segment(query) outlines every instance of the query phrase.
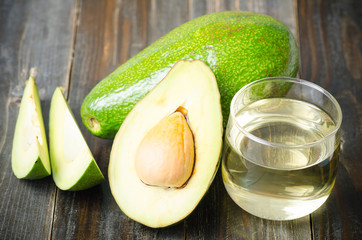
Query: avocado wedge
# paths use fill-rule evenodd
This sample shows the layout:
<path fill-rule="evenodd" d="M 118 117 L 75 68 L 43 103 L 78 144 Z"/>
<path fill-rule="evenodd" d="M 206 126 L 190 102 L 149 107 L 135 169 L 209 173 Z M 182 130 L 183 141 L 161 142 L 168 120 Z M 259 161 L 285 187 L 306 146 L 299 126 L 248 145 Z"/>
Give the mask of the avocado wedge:
<path fill-rule="evenodd" d="M 20 106 L 18 118 L 16 124 L 13 141 L 12 156 L 12 169 L 16 177 L 20 179 L 40 179 L 50 175 L 51 171 L 47 142 L 44 125 L 38 91 L 37 86 L 33 77 L 30 77 L 26 84 Z"/>
<path fill-rule="evenodd" d="M 49 136 L 50 156 L 54 182 L 62 190 L 67 190 L 74 191 L 83 190 L 94 186 L 102 182 L 104 179 L 103 175 L 95 161 L 91 152 L 75 120 L 72 112 L 62 92 L 61 88 L 57 87 L 52 97 L 49 118 Z"/>
<path fill-rule="evenodd" d="M 215 76 L 207 65 L 198 60 L 178 62 L 161 82 L 137 104 L 126 118 L 116 136 L 112 147 L 109 168 L 109 181 L 112 193 L 121 210 L 132 219 L 153 228 L 166 227 L 182 220 L 194 210 L 210 186 L 218 169 L 222 143 L 222 117 L 219 92 Z M 178 160 L 185 161 L 185 174 L 179 166 Z M 192 140 L 189 136 L 189 129 L 192 134 Z M 192 171 L 190 175 L 188 171 L 191 167 Z M 171 163 L 163 160 L 170 159 Z M 174 133 L 174 137 L 169 136 Z"/>

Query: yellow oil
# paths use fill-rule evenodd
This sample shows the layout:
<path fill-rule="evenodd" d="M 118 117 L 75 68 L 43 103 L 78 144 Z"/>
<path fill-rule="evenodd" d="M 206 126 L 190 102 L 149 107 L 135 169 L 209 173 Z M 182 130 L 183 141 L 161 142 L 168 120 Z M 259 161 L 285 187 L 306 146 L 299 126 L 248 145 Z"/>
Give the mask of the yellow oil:
<path fill-rule="evenodd" d="M 226 133 L 223 152 L 222 171 L 223 180 L 227 191 L 236 204 L 248 212 L 259 217 L 276 220 L 285 220 L 298 218 L 309 214 L 317 209 L 325 202 L 334 186 L 338 162 L 339 144 L 339 135 L 328 136 L 324 142 L 319 140 L 331 133 L 335 128 L 334 122 L 330 116 L 321 109 L 311 104 L 300 101 L 288 99 L 274 98 L 255 102 L 239 111 L 235 119 L 238 124 L 230 122 Z M 251 137 L 240 130 L 241 128 L 259 138 Z"/>

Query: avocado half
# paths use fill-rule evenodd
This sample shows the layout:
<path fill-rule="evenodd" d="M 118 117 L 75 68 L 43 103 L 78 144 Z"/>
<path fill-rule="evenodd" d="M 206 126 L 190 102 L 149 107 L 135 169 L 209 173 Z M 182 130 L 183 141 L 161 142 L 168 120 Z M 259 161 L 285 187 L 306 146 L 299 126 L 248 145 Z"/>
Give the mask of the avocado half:
<path fill-rule="evenodd" d="M 39 179 L 51 175 L 51 169 L 49 159 L 48 147 L 47 142 L 44 125 L 38 91 L 34 78 L 30 77 L 26 84 L 20 106 L 18 118 L 16 124 L 13 141 L 12 156 L 12 169 L 16 177 L 22 179 Z"/>
<path fill-rule="evenodd" d="M 58 188 L 62 190 L 68 190 L 72 191 L 83 190 L 94 186 L 102 182 L 104 179 L 103 175 L 95 161 L 91 152 L 75 120 L 72 112 L 62 92 L 61 88 L 58 87 L 54 92 L 51 102 L 49 117 L 49 136 L 50 156 L 53 179 Z"/>
<path fill-rule="evenodd" d="M 172 68 L 165 78 L 140 101 L 135 106 L 126 118 L 116 136 L 112 147 L 109 166 L 109 181 L 112 193 L 121 210 L 128 216 L 134 220 L 150 227 L 156 228 L 169 226 L 183 219 L 193 211 L 207 191 L 213 180 L 218 168 L 222 145 L 222 117 L 219 92 L 215 76 L 208 66 L 197 60 L 192 61 L 180 61 Z M 135 157 L 137 149 L 145 135 L 162 120 L 181 108 L 185 110 L 185 116 L 193 136 L 194 142 L 195 157 L 192 175 L 182 187 L 161 187 L 147 185 L 140 180 L 135 170 Z"/>

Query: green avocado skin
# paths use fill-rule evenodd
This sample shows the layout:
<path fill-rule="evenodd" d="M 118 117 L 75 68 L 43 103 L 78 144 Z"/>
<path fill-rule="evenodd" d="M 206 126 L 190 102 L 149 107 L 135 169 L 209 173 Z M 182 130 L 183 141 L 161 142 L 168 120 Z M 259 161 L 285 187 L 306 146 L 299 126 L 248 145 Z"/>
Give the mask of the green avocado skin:
<path fill-rule="evenodd" d="M 87 189 L 95 186 L 99 184 L 104 181 L 104 177 L 95 161 L 91 161 L 87 169 L 84 174 L 71 188 L 67 189 L 63 189 L 63 190 L 74 191 L 78 191 Z"/>
<path fill-rule="evenodd" d="M 22 178 L 24 179 L 28 179 L 32 180 L 41 179 L 50 175 L 50 174 L 46 169 L 43 164 L 39 156 L 35 163 L 33 167 L 25 177 Z"/>
<path fill-rule="evenodd" d="M 284 24 L 270 16 L 240 11 L 226 11 L 205 15 L 190 21 L 173 30 L 155 42 L 133 57 L 96 85 L 86 97 L 83 102 L 81 109 L 82 122 L 92 134 L 104 138 L 113 138 L 127 115 L 136 103 L 144 97 L 157 83 L 161 81 L 176 62 L 180 60 L 192 60 L 197 59 L 206 63 L 212 70 L 217 80 L 221 98 L 222 110 L 225 124 L 228 118 L 230 105 L 233 96 L 241 87 L 255 80 L 267 77 L 282 76 L 295 77 L 298 70 L 299 62 L 298 48 L 292 34 Z"/>

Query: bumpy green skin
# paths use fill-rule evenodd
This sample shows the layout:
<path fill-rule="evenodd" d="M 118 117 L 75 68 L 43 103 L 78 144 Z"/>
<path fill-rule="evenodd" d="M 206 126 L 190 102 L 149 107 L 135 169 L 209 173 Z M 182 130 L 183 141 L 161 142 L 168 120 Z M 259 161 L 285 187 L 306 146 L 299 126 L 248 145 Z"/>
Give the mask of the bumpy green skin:
<path fill-rule="evenodd" d="M 121 124 L 133 106 L 149 92 L 167 73 L 177 61 L 197 59 L 201 60 L 207 64 L 215 74 L 220 91 L 224 121 L 226 121 L 229 114 L 230 103 L 233 96 L 242 86 L 254 80 L 274 76 L 287 76 L 294 77 L 298 70 L 299 59 L 298 50 L 294 37 L 284 24 L 269 16 L 247 12 L 237 11 L 233 12 L 222 12 L 205 15 L 184 24 L 161 38 L 122 65 L 97 85 L 84 100 L 81 110 L 81 114 L 84 124 L 94 135 L 105 138 L 113 138 L 117 132 Z"/>

